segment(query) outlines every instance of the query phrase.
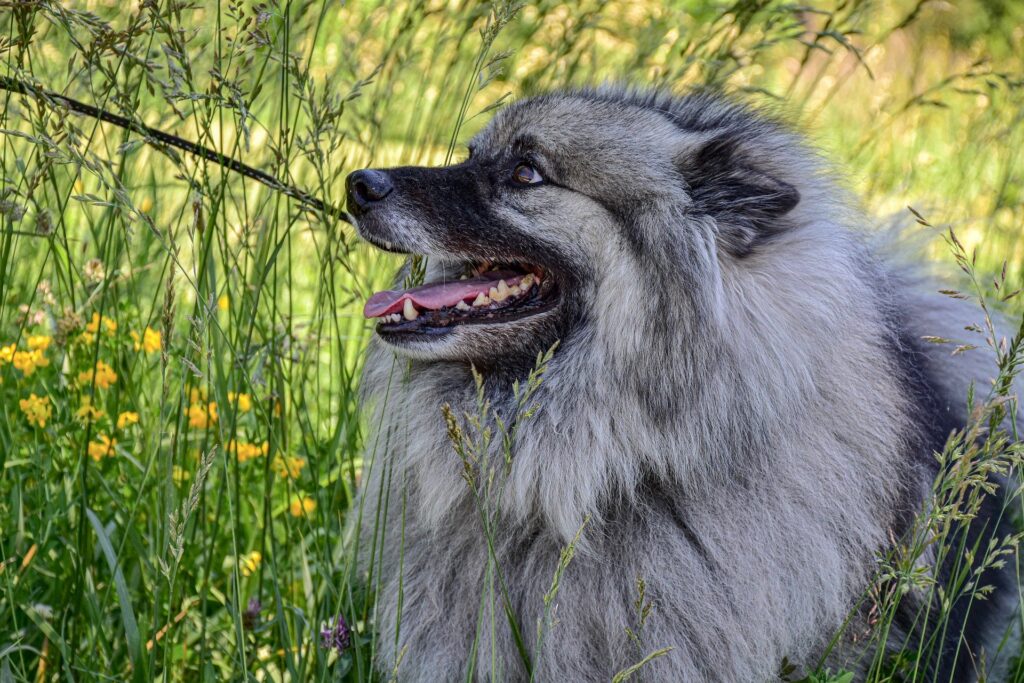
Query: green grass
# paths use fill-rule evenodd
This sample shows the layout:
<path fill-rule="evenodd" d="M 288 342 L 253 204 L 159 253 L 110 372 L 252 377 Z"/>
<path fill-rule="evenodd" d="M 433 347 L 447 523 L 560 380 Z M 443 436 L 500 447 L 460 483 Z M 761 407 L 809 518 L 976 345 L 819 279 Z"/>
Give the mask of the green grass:
<path fill-rule="evenodd" d="M 367 294 L 386 283 L 399 263 L 358 243 L 346 224 L 303 211 L 284 196 L 208 164 L 146 145 L 137 135 L 56 109 L 31 98 L 2 93 L 0 220 L 0 680 L 83 680 L 368 679 L 373 648 L 372 598 L 355 578 L 345 526 L 360 473 L 364 430 L 357 404 L 360 364 L 369 331 L 359 312 Z M 889 215 L 913 204 L 940 225 L 953 225 L 983 274 L 1007 270 L 1003 292 L 1024 284 L 1024 91 L 1024 11 L 1018 3 L 836 3 L 812 11 L 784 3 L 604 2 L 555 3 L 375 2 L 54 2 L 0 5 L 0 72 L 36 83 L 214 148 L 340 205 L 345 173 L 369 164 L 442 163 L 465 154 L 461 145 L 504 100 L 561 85 L 620 80 L 676 88 L 710 84 L 736 91 L 802 124 L 873 212 Z M 342 658 L 317 646 L 318 630 L 341 613 L 354 628 L 354 646 Z M 49 400 L 46 426 L 30 423 L 20 404 L 32 394 Z M 103 361 L 118 377 L 110 384 L 81 375 Z M 3 362 L 5 346 L 26 354 L 44 336 L 52 338 L 47 349 Z M 116 426 L 124 412 L 138 413 L 138 425 Z M 162 336 L 139 350 L 146 327 Z M 933 255 L 956 271 L 941 242 Z M 263 606 L 256 619 L 244 614 L 253 598 Z M 86 398 L 103 416 L 83 417 Z M 202 426 L 214 402 L 218 420 Z M 877 681 L 891 675 L 880 662 Z"/>

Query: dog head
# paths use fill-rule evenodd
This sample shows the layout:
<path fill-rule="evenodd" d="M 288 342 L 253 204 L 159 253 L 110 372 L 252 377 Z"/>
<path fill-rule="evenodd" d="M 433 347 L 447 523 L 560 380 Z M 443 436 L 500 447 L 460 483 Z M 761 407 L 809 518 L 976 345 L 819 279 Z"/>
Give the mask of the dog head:
<path fill-rule="evenodd" d="M 564 341 L 607 325 L 632 327 L 626 338 L 642 338 L 645 328 L 682 315 L 695 325 L 714 315 L 723 260 L 743 261 L 788 227 L 787 216 L 800 202 L 800 192 L 781 169 L 792 170 L 789 136 L 781 128 L 718 96 L 696 95 L 681 99 L 619 90 L 592 90 L 552 94 L 523 100 L 503 110 L 469 145 L 469 159 L 441 169 L 412 167 L 358 170 L 347 178 L 348 206 L 362 237 L 383 250 L 426 256 L 425 285 L 375 294 L 366 304 L 365 315 L 378 320 L 377 335 L 400 353 L 426 360 L 460 360 L 483 364 L 531 358 L 558 339 Z"/>

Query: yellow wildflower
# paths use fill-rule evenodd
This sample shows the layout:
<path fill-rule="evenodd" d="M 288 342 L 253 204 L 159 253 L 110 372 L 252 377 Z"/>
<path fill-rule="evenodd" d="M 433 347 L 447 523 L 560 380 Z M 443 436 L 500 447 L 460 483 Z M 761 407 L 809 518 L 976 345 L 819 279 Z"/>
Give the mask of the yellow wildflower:
<path fill-rule="evenodd" d="M 96 441 L 88 443 L 88 454 L 94 461 L 98 462 L 104 457 L 111 457 L 115 455 L 115 447 L 117 443 L 116 439 L 112 439 L 104 434 L 99 434 Z"/>
<path fill-rule="evenodd" d="M 39 397 L 35 394 L 31 393 L 29 398 L 19 400 L 19 404 L 20 408 L 25 415 L 30 425 L 34 424 L 39 427 L 45 427 L 47 420 L 49 420 L 52 414 L 52 408 L 48 397 Z"/>
<path fill-rule="evenodd" d="M 217 303 L 219 310 L 223 311 L 227 311 L 230 303 L 229 298 L 227 294 L 222 294 L 218 299 Z"/>
<path fill-rule="evenodd" d="M 152 209 L 153 203 L 152 199 L 149 197 L 144 197 L 140 203 L 139 208 L 140 212 L 147 213 Z"/>
<path fill-rule="evenodd" d="M 253 551 L 239 557 L 239 563 L 242 575 L 248 577 L 257 572 L 262 560 L 262 554 L 258 551 Z"/>
<path fill-rule="evenodd" d="M 162 341 L 162 336 L 160 332 L 147 327 L 144 332 L 143 337 L 142 347 L 145 353 L 150 354 L 157 352 L 161 349 Z"/>
<path fill-rule="evenodd" d="M 16 345 L 13 343 L 7 346 L 0 347 L 0 365 L 12 362 L 16 349 Z"/>
<path fill-rule="evenodd" d="M 75 412 L 75 418 L 84 424 L 97 421 L 105 415 L 104 411 L 95 408 L 92 404 L 92 398 L 88 396 L 83 396 L 81 403 L 81 407 Z"/>
<path fill-rule="evenodd" d="M 190 480 L 191 474 L 188 470 L 176 465 L 172 467 L 172 478 L 176 483 L 180 483 Z"/>
<path fill-rule="evenodd" d="M 207 391 L 204 386 L 199 388 L 192 388 L 190 391 L 190 403 L 198 403 L 207 400 Z"/>
<path fill-rule="evenodd" d="M 109 336 L 115 333 L 118 328 L 117 322 L 111 319 L 94 312 L 90 322 L 86 324 L 86 332 L 92 335 L 97 334 L 102 326 L 107 334 Z M 95 337 L 89 336 L 90 341 Z"/>
<path fill-rule="evenodd" d="M 211 402 L 204 406 L 202 403 L 192 403 L 189 407 L 187 413 L 189 420 L 189 426 L 198 429 L 205 429 L 214 424 L 218 421 L 217 406 L 216 402 Z"/>
<path fill-rule="evenodd" d="M 92 385 L 95 379 L 95 387 L 102 389 L 106 389 L 113 385 L 118 379 L 117 375 L 109 365 L 102 361 L 98 361 L 95 369 L 81 372 L 78 376 L 78 380 L 81 385 Z"/>
<path fill-rule="evenodd" d="M 209 423 L 207 411 L 203 405 L 194 403 L 189 406 L 187 413 L 189 421 L 189 426 L 198 429 L 206 429 Z"/>
<path fill-rule="evenodd" d="M 122 430 L 131 425 L 139 423 L 139 416 L 137 412 L 127 411 L 119 413 L 116 424 L 118 429 Z"/>
<path fill-rule="evenodd" d="M 279 477 L 287 479 L 287 478 L 296 479 L 300 476 L 301 472 L 306 464 L 306 460 L 300 457 L 276 455 L 271 464 L 273 469 Z"/>
<path fill-rule="evenodd" d="M 52 342 L 52 337 L 47 335 L 31 335 L 27 337 L 27 344 L 30 350 L 46 351 Z"/>
<path fill-rule="evenodd" d="M 34 350 L 30 351 L 15 351 L 12 360 L 14 367 L 21 371 L 26 377 L 31 375 L 40 367 L 45 367 L 49 365 L 49 361 L 42 350 Z"/>
<path fill-rule="evenodd" d="M 133 331 L 129 333 L 134 343 L 134 348 L 137 352 L 141 350 L 148 354 L 155 353 L 161 349 L 161 332 L 154 330 L 147 326 L 144 331 L 141 337 L 137 332 Z"/>
<path fill-rule="evenodd" d="M 266 454 L 270 448 L 266 441 L 261 445 L 230 440 L 227 447 L 228 452 L 236 454 L 239 462 L 243 462 Z"/>
<path fill-rule="evenodd" d="M 246 393 L 237 393 L 229 391 L 227 395 L 230 403 L 236 403 L 240 412 L 249 412 L 251 409 L 251 396 Z"/>
<path fill-rule="evenodd" d="M 299 496 L 291 501 L 289 509 L 291 515 L 297 517 L 311 514 L 316 508 L 316 501 L 309 497 L 305 496 Z"/>

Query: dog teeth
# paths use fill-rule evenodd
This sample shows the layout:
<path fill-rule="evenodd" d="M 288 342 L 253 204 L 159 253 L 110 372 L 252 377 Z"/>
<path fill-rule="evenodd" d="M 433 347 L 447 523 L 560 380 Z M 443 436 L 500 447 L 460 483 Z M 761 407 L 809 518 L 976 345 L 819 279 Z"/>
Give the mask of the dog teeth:
<path fill-rule="evenodd" d="M 486 307 L 492 304 L 499 304 L 508 300 L 526 295 L 533 287 L 541 285 L 541 276 L 535 273 L 527 273 L 520 276 L 514 284 L 510 284 L 506 279 L 500 279 L 485 292 L 479 292 L 472 301 L 462 300 L 454 304 L 454 308 L 461 312 L 466 312 L 476 308 Z M 417 308 L 411 299 L 404 299 L 401 312 L 396 312 L 378 317 L 380 322 L 388 324 L 417 320 L 423 312 Z M 487 268 L 492 266 L 493 262 L 489 258 L 478 268 Z M 463 274 L 459 279 L 464 280 L 473 275 Z"/>
<path fill-rule="evenodd" d="M 509 294 L 507 286 L 502 289 L 491 287 L 488 293 L 491 300 L 497 302 L 501 302 L 508 298 Z"/>
<path fill-rule="evenodd" d="M 508 299 L 520 296 L 528 291 L 534 280 L 533 276 L 529 276 L 529 280 L 524 279 L 524 283 L 510 285 L 503 279 L 499 281 L 497 285 L 489 289 L 485 296 L 482 292 L 473 303 L 474 306 L 485 305 L 492 302 L 499 303 L 506 301 Z"/>
<path fill-rule="evenodd" d="M 410 321 L 416 319 L 419 315 L 419 313 L 414 306 L 410 299 L 406 299 L 404 303 L 403 311 L 403 315 L 405 319 Z"/>

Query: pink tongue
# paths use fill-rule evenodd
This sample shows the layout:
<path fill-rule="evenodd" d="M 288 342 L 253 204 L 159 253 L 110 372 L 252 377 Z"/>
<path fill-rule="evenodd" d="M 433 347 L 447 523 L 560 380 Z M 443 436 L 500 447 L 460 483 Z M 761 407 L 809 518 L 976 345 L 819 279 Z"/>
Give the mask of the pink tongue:
<path fill-rule="evenodd" d="M 507 271 L 492 271 L 480 276 L 450 282 L 424 285 L 406 290 L 387 290 L 375 293 L 364 305 L 364 316 L 369 319 L 403 311 L 405 300 L 411 300 L 418 310 L 435 310 L 454 306 L 460 302 L 475 299 L 480 292 L 485 294 L 503 278 L 509 286 L 517 284 L 524 274 Z"/>

